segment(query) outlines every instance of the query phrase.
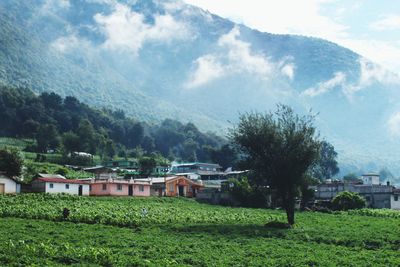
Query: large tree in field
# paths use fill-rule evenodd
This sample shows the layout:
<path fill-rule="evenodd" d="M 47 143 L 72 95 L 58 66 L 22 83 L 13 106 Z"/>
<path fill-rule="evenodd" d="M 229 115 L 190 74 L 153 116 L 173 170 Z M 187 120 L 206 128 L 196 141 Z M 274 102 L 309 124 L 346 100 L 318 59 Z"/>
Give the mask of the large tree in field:
<path fill-rule="evenodd" d="M 262 114 L 258 113 L 253 113 L 241 115 L 238 125 L 232 129 L 230 135 L 233 141 L 237 144 L 243 155 L 246 167 L 254 171 L 255 177 L 253 181 L 257 186 L 269 186 L 276 191 L 281 200 L 287 215 L 288 223 L 293 226 L 295 220 L 294 216 L 295 204 L 295 199 L 299 191 L 299 187 L 304 183 L 305 174 L 318 157 L 320 145 L 316 135 L 316 130 L 313 125 L 314 119 L 313 115 L 301 116 L 296 115 L 290 107 L 282 105 L 278 105 L 277 111 L 273 113 Z"/>

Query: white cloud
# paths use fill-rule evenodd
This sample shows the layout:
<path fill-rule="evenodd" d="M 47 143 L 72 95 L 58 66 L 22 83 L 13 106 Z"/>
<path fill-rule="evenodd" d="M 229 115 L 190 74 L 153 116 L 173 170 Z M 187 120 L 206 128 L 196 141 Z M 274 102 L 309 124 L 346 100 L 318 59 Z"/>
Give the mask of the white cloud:
<path fill-rule="evenodd" d="M 51 47 L 59 52 L 63 53 L 67 53 L 72 52 L 79 48 L 88 48 L 90 45 L 89 41 L 87 41 L 83 39 L 78 38 L 75 34 L 72 34 L 68 36 L 63 36 L 57 39 L 50 44 L 50 48 Z"/>
<path fill-rule="evenodd" d="M 388 129 L 391 136 L 395 137 L 399 137 L 400 135 L 400 112 L 395 112 L 397 113 L 392 114 L 390 118 L 388 119 L 387 124 Z"/>
<path fill-rule="evenodd" d="M 302 92 L 302 95 L 312 97 L 314 97 L 328 92 L 335 88 L 344 86 L 346 82 L 346 76 L 344 73 L 340 72 L 336 72 L 333 77 L 333 78 L 324 82 L 320 83 L 315 87 L 313 87 L 309 88 Z"/>
<path fill-rule="evenodd" d="M 225 71 L 224 68 L 217 60 L 213 55 L 205 55 L 205 56 L 198 58 L 195 63 L 196 65 L 196 71 L 192 75 L 189 82 L 187 83 L 187 87 L 191 88 L 200 86 L 212 81 L 218 78 L 223 76 Z"/>
<path fill-rule="evenodd" d="M 235 27 L 229 33 L 224 35 L 220 37 L 218 41 L 218 45 L 227 51 L 228 59 L 230 63 L 233 67 L 238 68 L 242 71 L 263 76 L 267 76 L 271 72 L 272 68 L 271 64 L 270 64 L 263 54 L 257 54 L 252 52 L 249 43 L 239 40 L 240 33 L 239 28 Z"/>
<path fill-rule="evenodd" d="M 168 43 L 173 40 L 189 38 L 189 30 L 184 23 L 176 21 L 171 15 L 167 14 L 154 16 L 154 25 L 145 23 L 145 19 L 142 14 L 132 11 L 128 6 L 121 4 L 115 4 L 114 8 L 114 12 L 109 15 L 97 14 L 93 17 L 107 37 L 107 39 L 104 44 L 105 48 L 119 50 L 121 49 L 133 52 L 135 56 L 146 42 L 153 41 Z"/>
<path fill-rule="evenodd" d="M 348 36 L 346 32 L 347 26 L 339 23 L 327 17 L 320 14 L 320 5 L 330 1 L 322 0 L 294 1 L 292 0 L 268 1 L 262 0 L 249 0 L 245 1 L 239 0 L 185 0 L 185 2 L 207 9 L 211 12 L 235 21 L 260 30 L 279 34 L 290 33 L 317 36 L 329 39 Z"/>
<path fill-rule="evenodd" d="M 357 81 L 352 83 L 348 81 L 346 75 L 341 72 L 336 72 L 331 79 L 320 83 L 315 87 L 309 88 L 302 92 L 301 95 L 310 97 L 314 97 L 328 92 L 335 88 L 339 87 L 344 95 L 350 100 L 352 100 L 354 94 L 366 88 L 376 82 L 383 84 L 390 85 L 400 85 L 400 77 L 394 73 L 390 72 L 378 65 L 373 63 L 367 59 L 361 57 L 359 61 L 360 67 L 360 73 L 359 77 Z"/>
<path fill-rule="evenodd" d="M 284 75 L 289 77 L 293 77 L 295 67 L 293 63 L 284 61 L 279 64 L 271 63 L 263 54 L 252 52 L 250 44 L 239 39 L 240 35 L 240 31 L 239 28 L 235 27 L 228 33 L 220 37 L 217 43 L 217 52 L 199 57 L 194 63 L 195 65 L 194 72 L 190 74 L 189 81 L 185 84 L 189 88 L 200 86 L 226 75 L 238 73 L 245 73 L 253 75 L 262 79 L 268 79 L 270 76 L 275 74 L 277 70 Z"/>
<path fill-rule="evenodd" d="M 371 60 L 388 69 L 393 72 L 400 73 L 400 44 L 376 40 L 358 39 L 342 39 L 344 40 L 339 40 L 339 44 L 349 48 L 355 51 Z"/>
<path fill-rule="evenodd" d="M 395 72 L 400 73 L 400 45 L 396 44 L 392 41 L 387 41 L 379 36 L 370 37 L 372 33 L 362 28 L 356 29 L 351 28 L 352 24 L 348 25 L 343 23 L 343 12 L 357 12 L 364 6 L 370 4 L 359 2 L 351 3 L 347 1 L 340 2 L 333 0 L 308 0 L 304 1 L 282 0 L 278 1 L 250 0 L 245 1 L 239 0 L 185 0 L 185 2 L 204 8 L 215 14 L 228 18 L 234 21 L 265 32 L 280 34 L 296 34 L 308 36 L 312 36 L 326 39 L 348 48 L 376 62 Z M 387 16 L 380 23 L 376 23 L 375 27 L 386 27 L 393 28 L 398 26 L 398 16 Z M 336 11 L 323 15 L 326 4 L 333 4 Z M 355 31 L 360 33 L 353 34 Z"/>
<path fill-rule="evenodd" d="M 350 100 L 355 93 L 371 85 L 376 82 L 388 85 L 400 85 L 400 78 L 398 75 L 388 71 L 380 66 L 371 62 L 364 58 L 359 59 L 360 69 L 360 76 L 357 84 L 349 84 L 343 87 L 343 92 Z"/>
<path fill-rule="evenodd" d="M 400 16 L 398 15 L 386 15 L 381 19 L 370 24 L 370 28 L 374 30 L 380 31 L 391 30 L 399 30 L 400 28 Z"/>

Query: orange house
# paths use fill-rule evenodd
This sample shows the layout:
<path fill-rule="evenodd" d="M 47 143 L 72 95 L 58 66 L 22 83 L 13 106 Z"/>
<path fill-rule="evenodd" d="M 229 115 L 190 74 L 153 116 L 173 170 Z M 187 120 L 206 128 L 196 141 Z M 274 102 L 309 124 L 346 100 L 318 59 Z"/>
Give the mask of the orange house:
<path fill-rule="evenodd" d="M 174 196 L 191 197 L 195 197 L 198 191 L 204 187 L 201 182 L 197 182 L 187 178 L 183 176 L 176 176 L 172 177 L 161 177 L 140 179 L 136 179 L 136 181 L 147 181 L 151 182 L 151 195 L 156 196 Z"/>

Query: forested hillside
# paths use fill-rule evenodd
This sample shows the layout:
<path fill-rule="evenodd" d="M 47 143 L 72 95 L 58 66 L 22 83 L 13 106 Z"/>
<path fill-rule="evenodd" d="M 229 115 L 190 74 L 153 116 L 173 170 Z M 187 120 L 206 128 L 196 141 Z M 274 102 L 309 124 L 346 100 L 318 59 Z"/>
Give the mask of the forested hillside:
<path fill-rule="evenodd" d="M 149 124 L 127 116 L 122 110 L 100 109 L 93 108 L 81 102 L 77 98 L 69 96 L 63 98 L 57 94 L 44 92 L 38 96 L 28 89 L 0 86 L 0 123 L 1 127 L 0 132 L 1 136 L 24 138 L 32 138 L 37 141 L 26 149 L 36 152 L 45 152 L 49 150 L 57 150 L 66 154 L 75 151 L 97 154 L 105 158 L 111 158 L 116 155 L 123 157 L 128 156 L 135 157 L 144 154 L 158 153 L 171 160 L 198 161 L 217 161 L 224 165 L 229 163 L 223 160 L 223 154 L 232 159 L 232 151 L 228 146 L 226 140 L 212 133 L 201 133 L 193 123 L 183 124 L 177 121 L 169 119 L 159 124 Z"/>

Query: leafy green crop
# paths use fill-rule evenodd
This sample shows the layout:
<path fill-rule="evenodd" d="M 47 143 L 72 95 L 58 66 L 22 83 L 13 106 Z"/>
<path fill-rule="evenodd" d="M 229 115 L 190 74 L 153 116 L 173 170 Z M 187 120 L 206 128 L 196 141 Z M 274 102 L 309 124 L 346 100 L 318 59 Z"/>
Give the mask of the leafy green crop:
<path fill-rule="evenodd" d="M 277 229 L 264 227 L 264 223 L 275 220 L 285 221 L 284 212 L 277 210 L 234 208 L 200 204 L 192 200 L 178 198 L 81 197 L 66 195 L 26 194 L 14 196 L 0 196 L 0 266 L 62 266 L 66 265 L 79 266 L 400 266 L 400 221 L 396 211 L 382 210 L 361 210 L 335 213 L 331 214 L 304 212 L 296 214 L 297 223 L 293 229 Z M 70 209 L 70 216 L 64 221 L 62 214 L 64 208 Z"/>

